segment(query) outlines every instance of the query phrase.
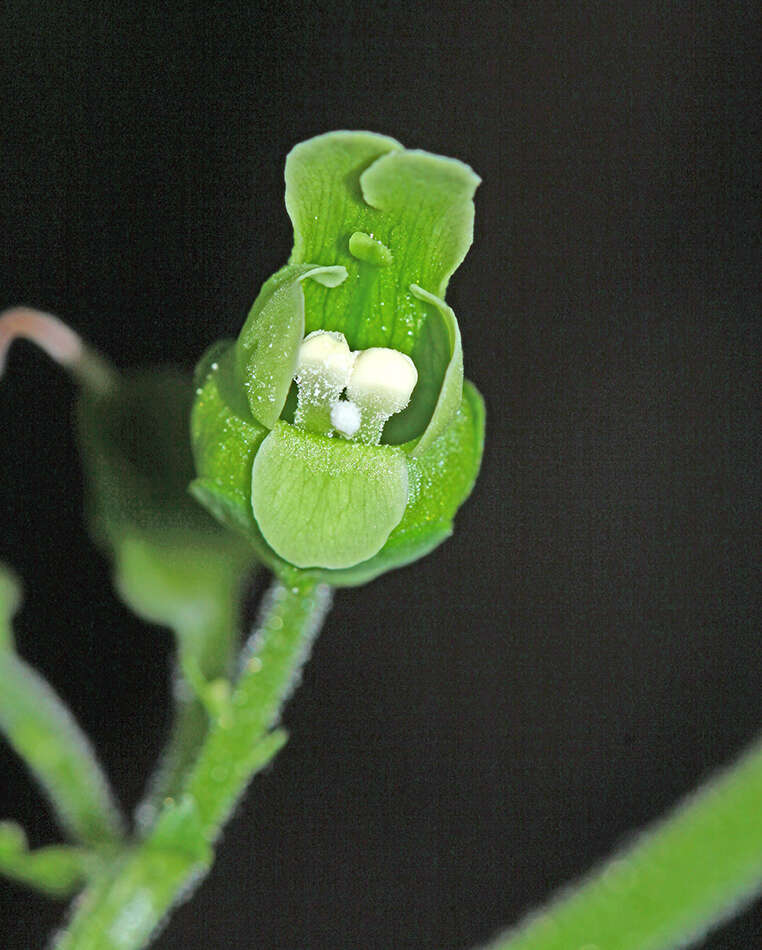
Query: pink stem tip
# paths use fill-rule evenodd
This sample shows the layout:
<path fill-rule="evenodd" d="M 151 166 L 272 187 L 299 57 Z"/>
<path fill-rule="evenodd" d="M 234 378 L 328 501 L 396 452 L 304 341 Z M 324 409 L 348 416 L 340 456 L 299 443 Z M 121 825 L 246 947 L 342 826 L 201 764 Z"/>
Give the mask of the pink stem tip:
<path fill-rule="evenodd" d="M 100 389 L 107 385 L 107 377 L 111 375 L 104 361 L 87 348 L 79 336 L 59 318 L 51 314 L 28 307 L 21 306 L 8 309 L 0 314 L 0 377 L 5 369 L 8 350 L 15 339 L 24 338 L 36 344 L 54 360 L 69 370 L 83 382 L 88 382 Z"/>

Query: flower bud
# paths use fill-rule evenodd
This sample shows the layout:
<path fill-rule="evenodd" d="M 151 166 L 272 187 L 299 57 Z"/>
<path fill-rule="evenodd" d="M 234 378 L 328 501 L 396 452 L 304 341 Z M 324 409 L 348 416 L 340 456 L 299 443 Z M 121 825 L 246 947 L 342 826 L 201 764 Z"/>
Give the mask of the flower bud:
<path fill-rule="evenodd" d="M 214 515 L 248 536 L 261 559 L 287 581 L 296 568 L 333 585 L 355 585 L 423 556 L 451 534 L 454 515 L 470 491 L 480 465 L 483 436 L 483 404 L 476 390 L 464 381 L 461 337 L 456 316 L 443 297 L 450 278 L 472 242 L 473 194 L 480 180 L 469 167 L 456 160 L 405 149 L 395 140 L 365 132 L 335 132 L 299 144 L 286 161 L 286 206 L 294 227 L 294 247 L 287 264 L 264 284 L 236 341 L 225 351 L 215 349 L 213 372 L 203 360 L 192 420 L 192 434 L 198 477 L 190 490 Z"/>

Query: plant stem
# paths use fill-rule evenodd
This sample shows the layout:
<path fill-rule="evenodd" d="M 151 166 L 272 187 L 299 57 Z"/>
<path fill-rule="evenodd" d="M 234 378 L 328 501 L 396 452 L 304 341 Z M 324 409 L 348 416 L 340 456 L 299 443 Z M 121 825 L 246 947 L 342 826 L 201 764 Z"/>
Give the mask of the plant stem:
<path fill-rule="evenodd" d="M 709 781 L 677 807 L 670 816 L 646 832 L 556 902 L 529 917 L 524 923 L 489 946 L 493 950 L 662 950 L 689 945 L 737 911 L 760 891 L 762 876 L 762 743 L 756 745 L 727 771 Z"/>
<path fill-rule="evenodd" d="M 151 778 L 144 797 L 135 810 L 135 821 L 142 830 L 148 831 L 155 821 L 164 799 L 180 794 L 183 779 L 192 765 L 209 727 L 209 715 L 200 700 L 193 695 L 175 695 L 171 729 L 159 762 Z M 172 687 L 175 694 L 185 694 L 190 692 L 190 686 L 178 670 L 172 673 Z"/>
<path fill-rule="evenodd" d="M 259 627 L 244 652 L 244 663 L 231 695 L 220 704 L 197 760 L 186 781 L 182 797 L 166 800 L 154 828 L 87 888 L 75 903 L 69 926 L 55 938 L 54 950 L 138 950 L 145 947 L 177 902 L 186 898 L 212 865 L 212 844 L 252 776 L 269 762 L 286 739 L 281 731 L 270 732 L 295 684 L 330 605 L 331 591 L 325 586 L 297 575 L 290 587 L 275 581 L 267 595 Z"/>

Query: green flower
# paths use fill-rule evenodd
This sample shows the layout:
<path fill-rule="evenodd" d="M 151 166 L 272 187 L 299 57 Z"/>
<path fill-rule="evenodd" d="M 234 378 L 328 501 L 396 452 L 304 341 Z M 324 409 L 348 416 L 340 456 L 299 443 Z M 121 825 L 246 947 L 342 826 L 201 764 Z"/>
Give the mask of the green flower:
<path fill-rule="evenodd" d="M 190 486 L 195 497 L 224 522 L 245 533 L 263 561 L 284 578 L 296 567 L 335 585 L 357 584 L 425 555 L 451 533 L 453 516 L 473 486 L 481 460 L 484 414 L 481 396 L 464 378 L 458 320 L 443 298 L 447 283 L 472 243 L 473 195 L 480 179 L 462 162 L 404 148 L 392 139 L 365 132 L 334 132 L 297 145 L 286 160 L 286 205 L 294 227 L 294 248 L 289 263 L 264 284 L 236 341 L 215 343 L 199 364 L 192 420 L 192 440 L 198 478 Z"/>

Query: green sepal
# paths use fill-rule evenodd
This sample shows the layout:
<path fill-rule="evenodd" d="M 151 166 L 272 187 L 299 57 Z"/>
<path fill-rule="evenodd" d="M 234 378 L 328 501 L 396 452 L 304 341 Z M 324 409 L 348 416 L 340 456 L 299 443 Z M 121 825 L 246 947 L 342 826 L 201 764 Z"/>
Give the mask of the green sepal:
<path fill-rule="evenodd" d="M 408 476 L 405 456 L 401 449 L 392 446 L 368 445 L 316 435 L 299 429 L 285 422 L 279 422 L 262 444 L 254 461 L 252 476 L 252 510 L 261 532 L 279 556 L 299 568 L 321 567 L 332 569 L 351 567 L 378 552 L 405 511 L 408 495 Z"/>
<path fill-rule="evenodd" d="M 219 495 L 227 499 L 234 510 L 248 511 L 245 517 L 236 516 L 236 523 L 245 530 L 251 520 L 251 472 L 255 456 L 269 430 L 251 416 L 246 401 L 238 398 L 239 392 L 236 387 L 235 346 L 230 346 L 227 351 L 218 352 L 214 371 L 210 368 L 197 390 L 191 414 L 191 442 L 197 477 L 191 485 L 191 494 L 203 503 L 218 519 L 229 524 L 230 520 L 215 506 L 211 506 L 199 497 L 199 482 L 210 486 L 209 495 Z"/>
<path fill-rule="evenodd" d="M 244 389 L 252 416 L 266 428 L 272 428 L 281 415 L 296 368 L 299 346 L 305 334 L 305 306 L 302 282 L 311 278 L 323 287 L 334 288 L 346 279 L 347 273 L 343 266 L 286 265 L 264 284 L 252 307 L 235 345 L 236 369 L 239 383 Z"/>
<path fill-rule="evenodd" d="M 305 332 L 321 329 L 343 332 L 353 350 L 386 345 L 412 357 L 420 379 L 408 408 L 387 424 L 383 441 L 400 444 L 419 437 L 433 415 L 442 385 L 453 357 L 451 332 L 441 310 L 411 290 L 412 284 L 437 297 L 443 297 L 449 279 L 470 246 L 473 233 L 473 196 L 480 179 L 468 166 L 456 160 L 418 151 L 405 150 L 394 140 L 364 132 L 335 132 L 313 138 L 296 146 L 286 160 L 286 205 L 294 226 L 294 248 L 290 263 L 342 264 L 350 276 L 341 286 L 329 291 L 312 283 L 304 288 L 306 310 Z M 370 241 L 375 242 L 379 250 L 372 255 Z"/>
<path fill-rule="evenodd" d="M 408 457 L 410 496 L 404 516 L 391 534 L 386 544 L 376 557 L 358 567 L 357 576 L 361 577 L 363 567 L 372 576 L 417 560 L 430 552 L 452 533 L 455 514 L 471 492 L 481 465 L 484 440 L 485 412 L 483 399 L 474 385 L 465 380 L 460 407 L 448 426 L 430 445 L 425 453 Z"/>
<path fill-rule="evenodd" d="M 472 489 L 481 463 L 484 434 L 484 404 L 476 388 L 466 380 L 459 409 L 447 428 L 422 456 L 407 456 L 409 496 L 404 514 L 378 553 L 366 560 L 346 569 L 308 569 L 300 571 L 276 554 L 265 540 L 254 517 L 250 500 L 251 471 L 219 452 L 205 458 L 203 475 L 191 484 L 191 493 L 224 524 L 247 537 L 260 560 L 288 584 L 296 571 L 336 587 L 360 585 L 390 570 L 404 566 L 427 554 L 450 535 L 455 514 Z M 226 408 L 217 391 L 214 397 L 207 392 L 204 402 L 207 407 L 214 405 L 219 421 L 228 420 L 223 428 L 238 424 L 232 410 Z M 213 378 L 208 385 L 217 388 Z"/>

